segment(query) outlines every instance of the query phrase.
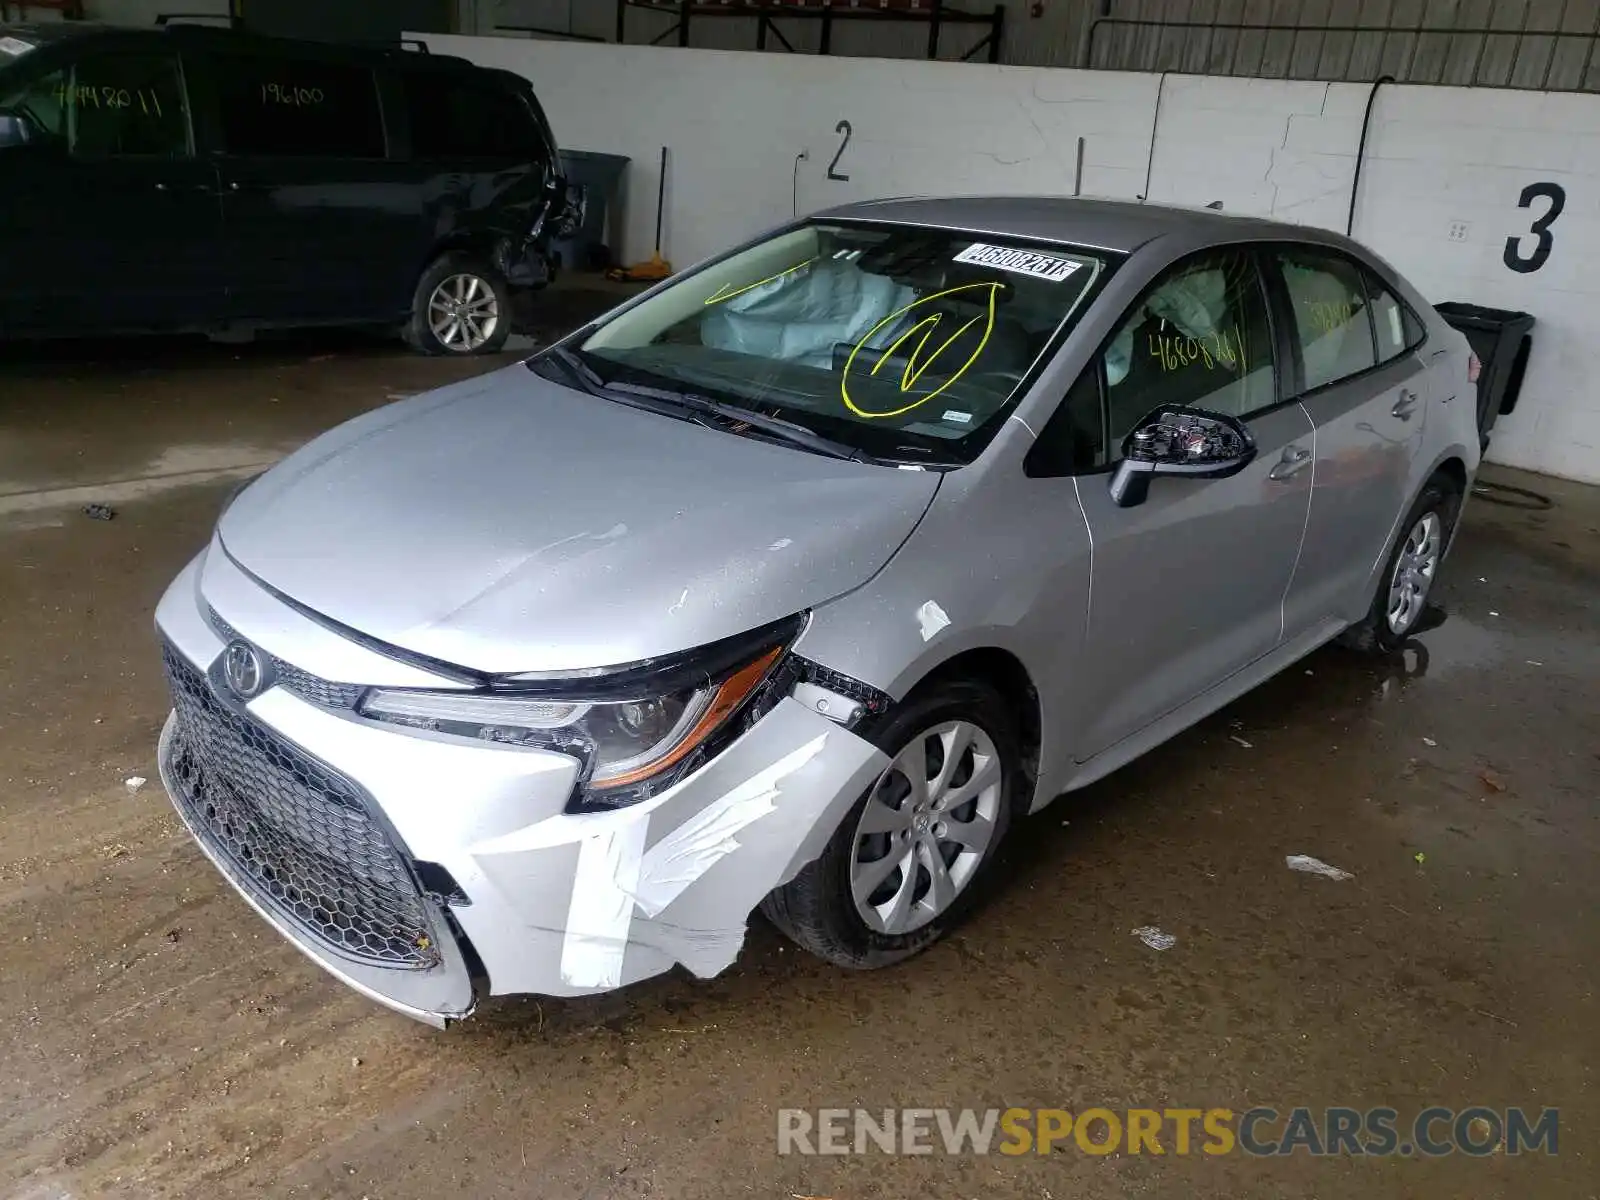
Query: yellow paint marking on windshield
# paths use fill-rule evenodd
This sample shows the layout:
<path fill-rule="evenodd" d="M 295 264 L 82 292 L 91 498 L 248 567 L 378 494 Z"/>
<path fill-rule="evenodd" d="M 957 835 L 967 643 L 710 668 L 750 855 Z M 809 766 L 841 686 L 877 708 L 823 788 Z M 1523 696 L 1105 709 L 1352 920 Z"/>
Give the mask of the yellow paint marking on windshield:
<path fill-rule="evenodd" d="M 962 285 L 924 296 L 892 313 L 877 324 L 855 345 L 846 361 L 840 384 L 842 400 L 850 411 L 863 418 L 880 419 L 903 415 L 932 400 L 960 380 L 983 353 L 994 327 L 998 292 L 1007 285 L 997 282 L 983 282 Z M 875 375 L 884 362 L 908 339 L 920 331 L 921 337 L 911 352 L 900 380 L 900 392 L 910 392 L 924 373 L 966 332 L 981 321 L 986 321 L 981 338 L 972 353 L 938 388 L 902 407 L 887 412 L 872 412 L 859 407 L 849 393 L 850 372 L 858 356 L 880 332 L 914 310 L 945 297 L 980 289 L 988 290 L 986 314 L 969 319 L 928 355 L 921 357 L 929 340 L 946 314 L 934 312 L 918 320 L 879 355 L 869 374 Z"/>
<path fill-rule="evenodd" d="M 875 375 L 882 366 L 901 344 L 919 330 L 923 331 L 922 337 L 908 357 L 902 376 L 900 387 L 901 392 L 911 391 L 917 381 L 933 362 L 968 329 L 982 320 L 981 316 L 973 318 L 961 326 L 936 350 L 918 365 L 918 358 L 942 318 L 936 314 L 925 318 L 905 332 L 880 356 L 871 373 Z"/>
<path fill-rule="evenodd" d="M 817 260 L 818 256 L 813 257 L 771 276 L 737 289 L 724 291 L 730 286 L 726 283 L 719 285 L 718 290 L 703 302 L 704 306 L 710 306 L 749 292 L 799 271 Z"/>

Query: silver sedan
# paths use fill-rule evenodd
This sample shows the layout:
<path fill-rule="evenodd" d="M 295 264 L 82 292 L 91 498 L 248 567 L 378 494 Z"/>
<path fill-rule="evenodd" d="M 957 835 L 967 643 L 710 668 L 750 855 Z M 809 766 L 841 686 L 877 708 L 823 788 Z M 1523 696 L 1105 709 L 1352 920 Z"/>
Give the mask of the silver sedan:
<path fill-rule="evenodd" d="M 164 784 L 200 847 L 261 915 L 331 973 L 383 1003 L 436 1025 L 466 1015 L 489 993 L 583 994 L 617 987 L 680 965 L 708 977 L 735 961 L 753 909 L 821 957 L 852 968 L 888 965 L 932 944 L 973 906 L 1012 821 L 1122 766 L 1331 639 L 1387 650 L 1417 631 L 1479 460 L 1468 345 L 1389 265 L 1342 236 L 1206 212 L 1080 200 L 985 198 L 864 203 L 796 222 L 667 281 L 522 364 L 372 412 L 318 438 L 238 493 L 156 614 L 175 703 L 159 752 Z"/>

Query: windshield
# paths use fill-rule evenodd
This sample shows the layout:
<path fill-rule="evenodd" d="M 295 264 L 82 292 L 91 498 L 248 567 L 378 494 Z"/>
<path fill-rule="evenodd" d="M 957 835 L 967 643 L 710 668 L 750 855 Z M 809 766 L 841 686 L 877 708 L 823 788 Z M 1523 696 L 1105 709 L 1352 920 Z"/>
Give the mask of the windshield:
<path fill-rule="evenodd" d="M 649 299 L 600 325 L 574 348 L 601 379 L 698 394 L 785 419 L 872 454 L 902 460 L 954 463 L 971 461 L 1018 399 L 1025 380 L 1076 314 L 1108 262 L 1093 252 L 919 227 L 812 223 L 781 233 L 670 284 Z"/>
<path fill-rule="evenodd" d="M 29 41 L 24 40 L 14 35 L 0 34 L 0 67 L 35 48 L 35 44 Z"/>

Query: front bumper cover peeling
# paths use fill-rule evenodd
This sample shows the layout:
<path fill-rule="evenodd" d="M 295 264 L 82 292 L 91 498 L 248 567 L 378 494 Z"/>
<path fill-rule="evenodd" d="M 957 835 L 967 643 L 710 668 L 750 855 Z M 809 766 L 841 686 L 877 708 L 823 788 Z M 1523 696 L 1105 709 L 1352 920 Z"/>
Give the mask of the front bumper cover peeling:
<path fill-rule="evenodd" d="M 554 818 L 472 847 L 477 866 L 506 895 L 532 876 L 562 879 L 566 910 L 560 920 L 530 932 L 560 941 L 546 950 L 556 964 L 559 987 L 536 989 L 571 994 L 609 990 L 682 964 L 699 977 L 713 976 L 732 964 L 743 943 L 747 916 L 765 896 L 817 856 L 853 801 L 889 763 L 877 747 L 786 698 L 731 747 L 677 787 L 633 808 L 575 818 Z M 585 825 L 576 839 L 567 822 Z"/>
<path fill-rule="evenodd" d="M 436 1026 L 471 1014 L 480 995 L 529 994 L 572 996 L 608 990 L 681 966 L 704 978 L 730 966 L 742 946 L 749 914 L 765 895 L 818 855 L 854 800 L 888 764 L 883 752 L 829 718 L 786 696 L 717 755 L 662 793 L 626 809 L 578 814 L 563 811 L 575 779 L 575 764 L 564 756 L 379 727 L 309 701 L 281 683 L 244 703 L 230 697 L 235 715 L 289 751 L 349 782 L 362 807 L 415 879 L 417 864 L 438 864 L 465 894 L 447 898 L 419 889 L 428 929 L 418 941 L 426 954 L 409 963 L 378 963 L 331 941 L 293 911 L 300 895 L 285 897 L 262 885 L 260 863 L 241 860 L 209 825 L 180 766 L 187 743 L 180 711 L 170 717 L 161 742 L 161 777 L 180 815 L 207 855 L 260 914 L 313 960 L 348 985 L 393 1009 Z M 203 679 L 224 648 L 205 611 L 196 564 L 177 579 L 158 610 L 158 623 L 174 654 Z M 318 664 L 295 660 L 294 616 L 260 593 L 228 611 L 229 631 L 308 672 Z M 319 918 L 361 891 L 356 886 L 315 908 Z M 296 845 L 291 850 L 326 857 L 328 846 Z M 253 821 L 275 819 L 270 811 L 244 806 Z M 284 834 L 315 840 L 321 836 L 308 826 Z"/>

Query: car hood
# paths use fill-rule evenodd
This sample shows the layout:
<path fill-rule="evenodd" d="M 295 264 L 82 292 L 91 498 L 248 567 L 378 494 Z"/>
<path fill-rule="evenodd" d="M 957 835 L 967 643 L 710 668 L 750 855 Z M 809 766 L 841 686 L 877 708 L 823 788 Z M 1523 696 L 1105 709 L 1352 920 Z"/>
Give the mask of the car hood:
<path fill-rule="evenodd" d="M 258 579 L 315 612 L 392 645 L 483 672 L 560 671 L 638 661 L 740 633 L 827 601 L 864 583 L 881 568 L 913 529 L 937 491 L 939 474 L 844 461 L 695 425 L 559 386 L 518 365 L 369 413 L 310 442 L 245 489 L 223 515 L 218 531 L 227 554 Z"/>

